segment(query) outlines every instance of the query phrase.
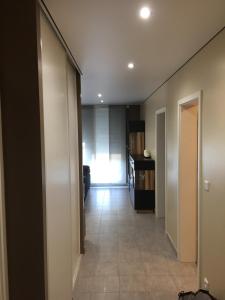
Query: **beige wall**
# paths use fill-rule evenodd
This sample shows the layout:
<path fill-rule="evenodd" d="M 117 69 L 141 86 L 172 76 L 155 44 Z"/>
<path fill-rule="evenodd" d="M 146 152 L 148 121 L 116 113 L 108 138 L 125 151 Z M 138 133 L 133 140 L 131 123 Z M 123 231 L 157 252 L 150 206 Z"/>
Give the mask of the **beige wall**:
<path fill-rule="evenodd" d="M 68 62 L 67 56 L 65 51 L 45 17 L 41 15 L 42 70 L 43 102 L 44 147 L 45 169 L 46 203 L 46 228 L 48 299 L 51 300 L 72 300 L 72 295 L 73 283 L 79 259 L 79 201 L 78 159 L 77 110 L 76 83 L 74 71 Z"/>
<path fill-rule="evenodd" d="M 142 116 L 146 121 L 146 147 L 151 149 L 154 154 L 155 150 L 155 110 L 165 105 L 167 108 L 167 210 L 167 229 L 175 245 L 177 245 L 177 155 L 178 148 L 177 143 L 177 101 L 202 89 L 203 94 L 202 117 L 202 176 L 200 182 L 202 188 L 204 179 L 208 179 L 211 183 L 211 188 L 209 192 L 203 191 L 200 201 L 200 211 L 201 219 L 200 232 L 201 236 L 200 245 L 200 273 L 202 282 L 204 277 L 208 278 L 211 288 L 219 299 L 225 300 L 225 282 L 224 278 L 225 262 L 225 236 L 224 232 L 225 224 L 225 199 L 224 201 L 225 189 L 224 179 L 225 177 L 225 137 L 224 139 L 225 128 L 225 29 L 209 44 L 178 72 L 149 99 L 146 101 L 142 108 Z"/>

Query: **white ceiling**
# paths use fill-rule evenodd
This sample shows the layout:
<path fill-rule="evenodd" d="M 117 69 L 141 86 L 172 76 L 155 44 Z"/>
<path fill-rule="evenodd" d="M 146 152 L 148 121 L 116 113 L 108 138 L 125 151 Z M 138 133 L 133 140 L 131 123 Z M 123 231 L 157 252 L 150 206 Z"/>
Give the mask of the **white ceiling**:
<path fill-rule="evenodd" d="M 142 102 L 218 31 L 225 25 L 225 0 L 149 0 L 144 1 L 138 0 L 44 0 L 83 73 L 82 82 L 82 104 L 99 104 L 98 93 L 102 93 L 106 104 L 114 104 L 137 103 Z M 146 4 L 150 6 L 153 14 L 148 21 L 141 20 L 138 15 L 139 8 Z M 135 67 L 132 71 L 127 69 L 127 64 L 131 61 L 135 63 Z"/>

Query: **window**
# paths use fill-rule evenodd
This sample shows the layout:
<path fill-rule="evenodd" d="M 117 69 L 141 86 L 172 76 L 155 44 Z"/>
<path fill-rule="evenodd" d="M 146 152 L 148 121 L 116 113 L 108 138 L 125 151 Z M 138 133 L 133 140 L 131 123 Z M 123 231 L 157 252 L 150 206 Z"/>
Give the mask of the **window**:
<path fill-rule="evenodd" d="M 85 106 L 82 111 L 83 127 L 83 163 L 90 166 L 91 172 L 91 183 L 95 185 L 112 184 L 126 184 L 126 141 L 125 132 L 126 128 L 125 111 L 125 107 L 121 106 L 109 107 L 91 107 Z"/>

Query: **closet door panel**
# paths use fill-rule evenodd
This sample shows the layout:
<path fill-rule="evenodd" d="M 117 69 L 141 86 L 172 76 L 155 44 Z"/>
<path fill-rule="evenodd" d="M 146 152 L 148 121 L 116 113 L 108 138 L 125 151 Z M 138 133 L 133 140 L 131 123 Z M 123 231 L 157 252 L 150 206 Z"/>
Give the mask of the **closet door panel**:
<path fill-rule="evenodd" d="M 46 186 L 46 228 L 47 248 L 48 300 L 72 300 L 72 264 L 71 253 L 72 249 L 71 236 L 71 211 L 70 188 L 70 165 L 69 148 L 68 115 L 67 86 L 67 58 L 64 50 L 47 20 L 42 15 L 41 20 L 42 69 L 43 101 L 44 142 L 44 146 Z"/>
<path fill-rule="evenodd" d="M 80 202 L 79 179 L 79 161 L 78 142 L 79 144 L 78 135 L 78 128 L 77 105 L 77 98 L 76 75 L 75 71 L 72 67 L 68 61 L 67 68 L 67 74 L 68 96 L 68 106 L 69 116 L 68 120 L 69 130 L 70 156 L 70 174 L 71 206 L 72 230 L 72 268 L 73 284 L 74 286 L 77 273 L 79 261 L 80 253 L 80 219 L 79 215 L 80 209 L 79 200 Z"/>

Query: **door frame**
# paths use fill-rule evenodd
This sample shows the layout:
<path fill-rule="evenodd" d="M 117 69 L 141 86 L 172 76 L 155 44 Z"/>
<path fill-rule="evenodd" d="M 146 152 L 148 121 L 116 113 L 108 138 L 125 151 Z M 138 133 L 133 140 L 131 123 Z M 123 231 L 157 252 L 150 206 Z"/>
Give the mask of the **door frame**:
<path fill-rule="evenodd" d="M 178 129 L 177 133 L 178 143 L 177 142 L 178 147 L 177 151 L 178 157 L 178 170 L 177 168 L 178 173 L 177 194 L 177 251 L 178 261 L 180 258 L 180 202 L 179 197 L 180 189 L 179 191 L 180 181 L 180 161 L 181 157 L 180 153 L 181 139 L 181 109 L 189 104 L 194 103 L 198 104 L 198 163 L 197 161 L 198 168 L 198 172 L 197 177 L 198 181 L 197 186 L 197 205 L 198 209 L 197 216 L 198 217 L 197 224 L 197 228 L 198 232 L 197 235 L 198 239 L 197 244 L 198 248 L 197 255 L 197 267 L 198 287 L 200 284 L 200 220 L 201 216 L 200 212 L 201 190 L 200 188 L 201 184 L 201 164 L 202 160 L 201 141 L 202 136 L 201 131 L 201 125 L 202 119 L 201 121 L 202 109 L 202 91 L 198 91 L 190 95 L 179 100 L 177 106 L 178 106 L 178 110 L 177 114 L 178 118 Z"/>
<path fill-rule="evenodd" d="M 165 114 L 165 232 L 167 232 L 167 141 L 166 143 L 167 139 L 166 120 L 167 118 L 166 111 L 166 107 L 163 107 L 155 111 L 155 147 L 156 151 L 155 156 L 155 193 L 156 207 L 155 209 L 156 217 L 158 217 L 158 188 L 157 175 L 158 171 L 157 148 L 157 143 L 158 135 L 157 137 L 158 123 L 158 115 L 163 114 Z"/>
<path fill-rule="evenodd" d="M 4 188 L 4 184 L 3 165 L 3 158 L 2 145 L 2 141 L 1 110 L 0 113 L 0 284 L 2 288 L 2 295 L 0 290 L 0 298 L 1 296 L 3 300 L 8 300 L 8 277 L 7 258 L 6 232 L 5 211 Z"/>
<path fill-rule="evenodd" d="M 2 187 L 3 189 L 2 174 L 2 169 L 1 172 L 1 180 L 0 185 L 1 183 L 0 204 L 0 285 L 2 288 L 2 295 L 0 290 L 0 297 L 3 297 L 3 300 L 7 300 L 8 298 L 8 283 L 7 260 L 7 256 L 6 237 L 5 218 L 5 211 L 3 194 Z"/>

